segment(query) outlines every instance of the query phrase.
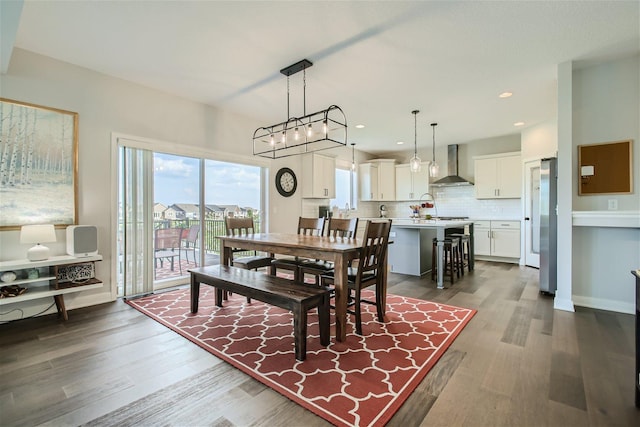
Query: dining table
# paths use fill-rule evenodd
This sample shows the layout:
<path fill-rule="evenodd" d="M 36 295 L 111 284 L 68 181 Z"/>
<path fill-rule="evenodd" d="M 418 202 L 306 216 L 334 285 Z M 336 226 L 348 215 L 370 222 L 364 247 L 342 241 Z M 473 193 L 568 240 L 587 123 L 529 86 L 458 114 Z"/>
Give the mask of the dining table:
<path fill-rule="evenodd" d="M 358 258 L 363 246 L 363 239 L 281 233 L 258 233 L 254 234 L 232 236 L 220 236 L 221 245 L 220 256 L 222 265 L 231 265 L 233 250 L 237 248 L 249 250 L 254 250 L 274 254 L 294 256 L 316 260 L 332 261 L 334 265 L 335 311 L 335 334 L 337 342 L 346 340 L 347 324 L 348 284 L 347 277 L 349 261 Z M 382 274 L 383 286 L 383 315 L 386 299 L 386 285 L 387 269 L 386 259 Z"/>

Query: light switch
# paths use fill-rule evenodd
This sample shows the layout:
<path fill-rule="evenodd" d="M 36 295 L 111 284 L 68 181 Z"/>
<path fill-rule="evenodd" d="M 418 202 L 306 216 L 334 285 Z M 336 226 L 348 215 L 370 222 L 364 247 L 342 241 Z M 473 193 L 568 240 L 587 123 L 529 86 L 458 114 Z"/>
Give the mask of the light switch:
<path fill-rule="evenodd" d="M 608 210 L 617 210 L 618 208 L 618 203 L 617 199 L 608 199 Z"/>

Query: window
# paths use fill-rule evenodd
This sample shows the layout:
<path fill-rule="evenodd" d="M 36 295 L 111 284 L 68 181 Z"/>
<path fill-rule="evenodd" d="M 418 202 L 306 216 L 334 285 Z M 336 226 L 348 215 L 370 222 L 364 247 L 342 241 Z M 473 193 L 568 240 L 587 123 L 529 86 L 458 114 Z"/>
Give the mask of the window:
<path fill-rule="evenodd" d="M 357 173 L 350 168 L 350 164 L 346 165 L 337 164 L 335 174 L 336 172 L 336 197 L 330 200 L 331 207 L 336 206 L 340 209 L 344 209 L 347 207 L 354 210 L 357 206 L 357 184 Z"/>

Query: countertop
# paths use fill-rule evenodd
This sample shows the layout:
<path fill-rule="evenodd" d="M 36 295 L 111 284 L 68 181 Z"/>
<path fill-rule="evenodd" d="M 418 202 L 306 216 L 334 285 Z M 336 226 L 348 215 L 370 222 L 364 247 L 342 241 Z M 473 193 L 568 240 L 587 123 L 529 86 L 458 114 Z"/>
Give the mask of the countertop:
<path fill-rule="evenodd" d="M 392 227 L 413 228 L 435 228 L 444 227 L 442 228 L 463 227 L 474 222 L 471 220 L 435 220 L 433 219 L 429 220 L 423 219 L 416 220 L 408 219 L 394 219 L 392 223 Z"/>

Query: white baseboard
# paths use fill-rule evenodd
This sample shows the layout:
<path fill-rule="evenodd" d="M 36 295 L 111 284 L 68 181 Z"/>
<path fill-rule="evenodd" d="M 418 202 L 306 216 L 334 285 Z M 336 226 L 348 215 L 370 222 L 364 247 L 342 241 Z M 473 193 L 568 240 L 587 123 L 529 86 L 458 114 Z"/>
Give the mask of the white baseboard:
<path fill-rule="evenodd" d="M 572 312 L 575 312 L 575 310 L 573 302 L 571 299 L 566 299 L 560 298 L 556 295 L 554 299 L 554 309 Z"/>
<path fill-rule="evenodd" d="M 516 264 L 520 264 L 520 258 L 494 257 L 496 256 L 474 255 L 474 259 L 477 260 L 495 262 L 499 262 Z"/>
<path fill-rule="evenodd" d="M 628 314 L 635 314 L 635 305 L 631 303 L 614 300 L 603 299 L 583 296 L 573 295 L 573 300 L 576 306 L 586 307 L 596 309 L 616 312 Z"/>

